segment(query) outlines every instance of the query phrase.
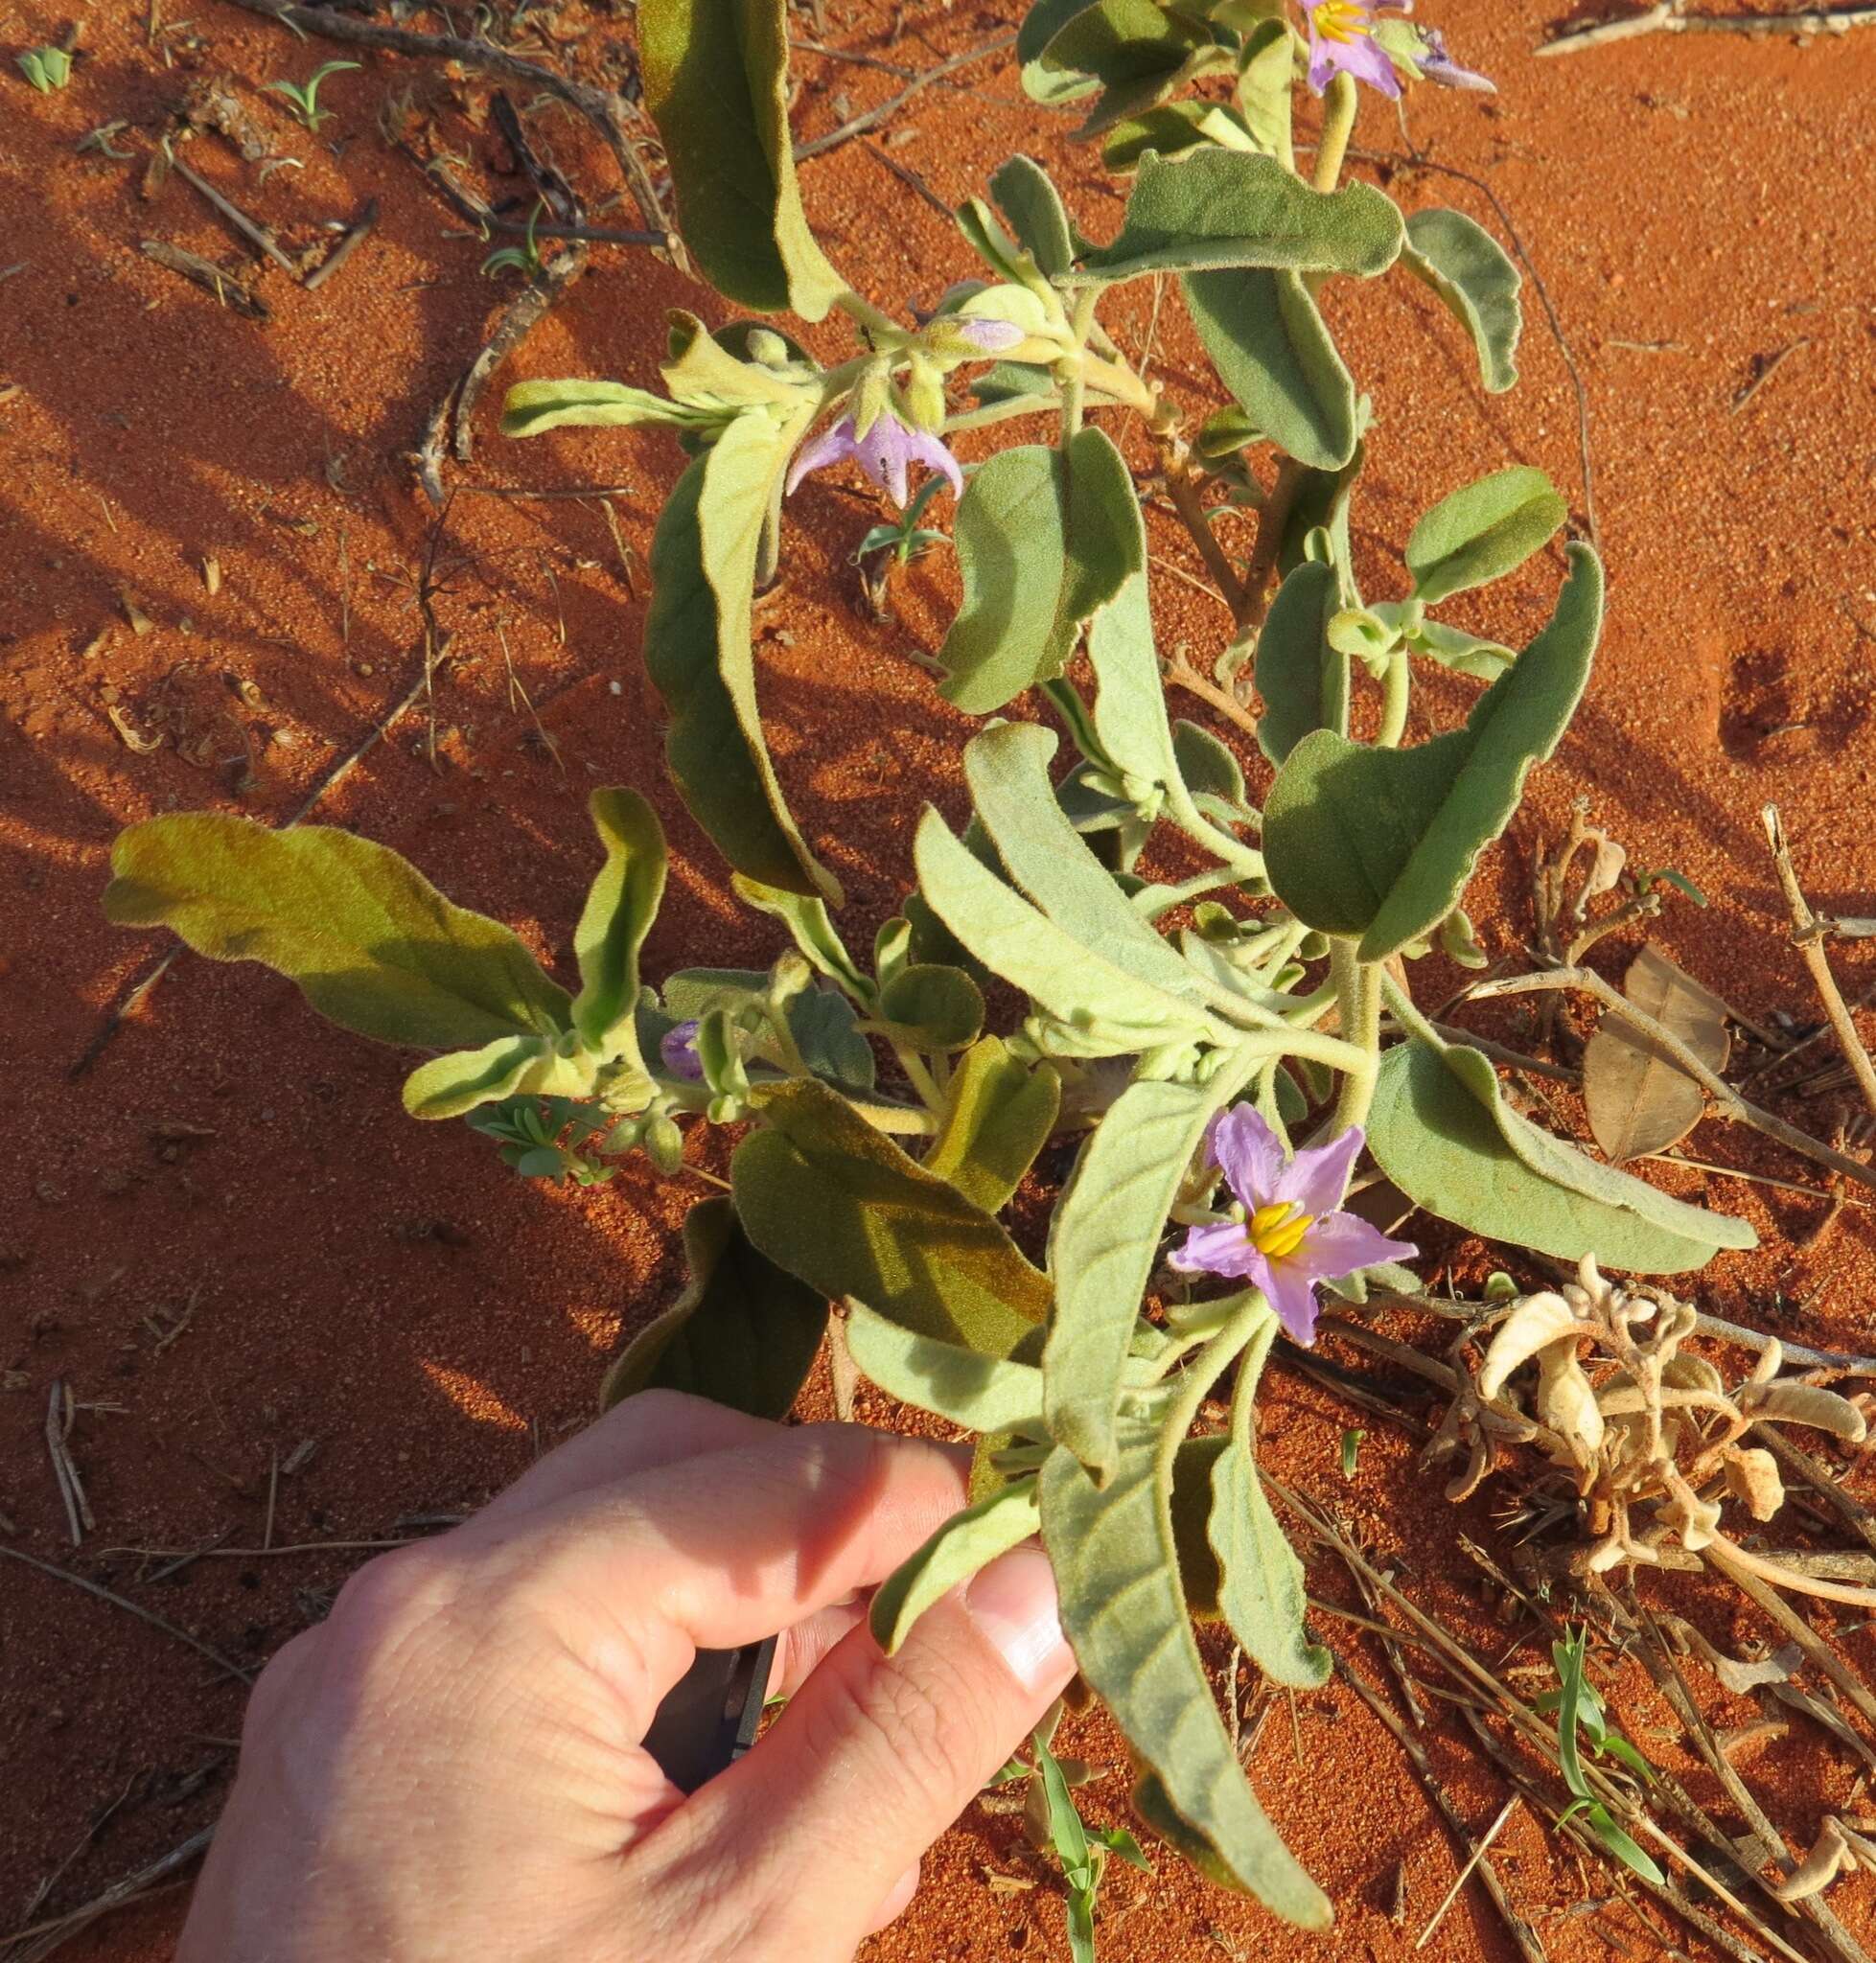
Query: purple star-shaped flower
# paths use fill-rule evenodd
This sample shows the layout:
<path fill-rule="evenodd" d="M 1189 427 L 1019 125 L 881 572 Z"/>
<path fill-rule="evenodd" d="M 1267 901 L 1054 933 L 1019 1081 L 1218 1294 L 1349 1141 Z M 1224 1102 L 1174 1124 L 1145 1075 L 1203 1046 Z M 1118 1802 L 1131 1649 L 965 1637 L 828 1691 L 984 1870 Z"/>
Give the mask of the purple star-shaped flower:
<path fill-rule="evenodd" d="M 1309 59 L 1307 78 L 1310 88 L 1320 96 L 1334 74 L 1345 72 L 1391 99 L 1400 98 L 1402 86 L 1391 60 L 1373 36 L 1375 13 L 1358 0 L 1301 0 L 1308 17 Z"/>
<path fill-rule="evenodd" d="M 1291 1336 L 1305 1345 L 1312 1340 L 1317 1313 L 1315 1282 L 1339 1278 L 1378 1262 L 1414 1257 L 1417 1247 L 1391 1239 L 1361 1218 L 1339 1208 L 1364 1140 L 1363 1131 L 1353 1127 L 1322 1146 L 1288 1155 L 1279 1138 L 1252 1105 L 1241 1104 L 1215 1118 L 1206 1137 L 1207 1153 L 1223 1174 L 1242 1218 L 1193 1228 L 1169 1259 L 1176 1270 L 1245 1279 L 1261 1289 Z"/>
<path fill-rule="evenodd" d="M 680 1022 L 662 1035 L 660 1042 L 660 1059 L 665 1069 L 672 1076 L 688 1081 L 701 1081 L 706 1074 L 696 1046 L 700 1024 L 696 1018 Z"/>
<path fill-rule="evenodd" d="M 947 477 L 955 497 L 963 495 L 963 477 L 956 460 L 937 435 L 909 427 L 889 410 L 879 412 L 863 437 L 856 438 L 850 414 L 822 433 L 798 452 L 787 476 L 786 491 L 792 494 L 807 473 L 851 460 L 902 509 L 908 501 L 910 466 L 915 462 Z"/>

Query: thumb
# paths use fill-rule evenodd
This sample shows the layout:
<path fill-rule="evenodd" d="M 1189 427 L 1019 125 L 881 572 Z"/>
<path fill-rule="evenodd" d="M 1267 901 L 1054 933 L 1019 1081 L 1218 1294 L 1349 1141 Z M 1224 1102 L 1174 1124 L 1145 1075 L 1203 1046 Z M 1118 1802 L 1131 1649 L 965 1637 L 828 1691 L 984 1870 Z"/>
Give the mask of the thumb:
<path fill-rule="evenodd" d="M 1059 1625 L 1054 1579 L 1044 1551 L 1031 1544 L 1005 1555 L 921 1616 L 896 1655 L 886 1657 L 864 1624 L 849 1633 L 815 1671 L 753 1752 L 704 1789 L 666 1824 L 689 1844 L 668 1846 L 678 1879 L 700 1859 L 746 1890 L 766 1952 L 808 1962 L 846 1957 L 882 1918 L 902 1878 L 1014 1751 L 1068 1683 L 1076 1665 Z M 658 1836 L 644 1850 L 656 1859 Z"/>

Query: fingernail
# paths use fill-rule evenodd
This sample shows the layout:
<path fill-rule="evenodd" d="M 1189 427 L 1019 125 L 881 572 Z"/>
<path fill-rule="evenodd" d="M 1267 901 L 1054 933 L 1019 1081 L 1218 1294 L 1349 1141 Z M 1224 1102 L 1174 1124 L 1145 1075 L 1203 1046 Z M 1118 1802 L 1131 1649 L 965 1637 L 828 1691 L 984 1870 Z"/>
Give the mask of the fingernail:
<path fill-rule="evenodd" d="M 1055 1584 L 1046 1554 L 1039 1547 L 1026 1546 L 1011 1551 L 979 1573 L 968 1585 L 964 1599 L 965 1610 L 1023 1686 L 1033 1693 L 1058 1686 L 1073 1670 L 1073 1657 L 1060 1627 Z"/>

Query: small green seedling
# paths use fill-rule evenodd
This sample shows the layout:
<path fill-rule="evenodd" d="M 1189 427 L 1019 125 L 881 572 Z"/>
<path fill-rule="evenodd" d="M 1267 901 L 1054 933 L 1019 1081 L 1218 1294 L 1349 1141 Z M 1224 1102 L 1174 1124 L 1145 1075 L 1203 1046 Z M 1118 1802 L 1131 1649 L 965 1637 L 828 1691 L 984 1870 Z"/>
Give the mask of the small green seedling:
<path fill-rule="evenodd" d="M 1580 1757 L 1579 1733 L 1596 1756 L 1612 1757 L 1644 1782 L 1654 1777 L 1653 1769 L 1634 1746 L 1609 1723 L 1602 1699 L 1586 1674 L 1586 1632 L 1581 1628 L 1551 1647 L 1560 1687 L 1535 1699 L 1536 1710 L 1555 1713 L 1558 1721 L 1560 1766 L 1573 1802 L 1560 1818 L 1559 1825 L 1580 1812 L 1608 1852 L 1646 1881 L 1658 1884 L 1666 1880 L 1656 1861 L 1620 1827 L 1588 1786 Z"/>
<path fill-rule="evenodd" d="M 17 56 L 16 62 L 30 84 L 42 94 L 64 89 L 69 81 L 74 64 L 70 51 L 49 44 Z"/>
<path fill-rule="evenodd" d="M 320 109 L 317 104 L 318 92 L 325 79 L 336 73 L 359 70 L 361 64 L 335 59 L 321 64 L 303 85 L 285 81 L 275 81 L 265 84 L 266 89 L 283 96 L 305 127 L 315 135 L 335 112 Z"/>
<path fill-rule="evenodd" d="M 894 523 L 877 524 L 864 536 L 853 556 L 856 566 L 873 554 L 892 550 L 901 566 L 934 546 L 949 542 L 944 531 L 921 528 L 918 521 L 937 492 L 945 486 L 943 477 L 929 476 Z"/>
<path fill-rule="evenodd" d="M 1025 1831 L 1034 1845 L 1052 1850 L 1061 1864 L 1068 1892 L 1068 1931 L 1073 1963 L 1097 1963 L 1093 1916 L 1100 1881 L 1110 1856 L 1117 1856 L 1142 1871 L 1151 1872 L 1151 1864 L 1134 1836 L 1124 1829 L 1100 1829 L 1086 1824 L 1074 1805 L 1071 1789 L 1090 1780 L 1090 1769 L 1079 1761 L 1056 1759 L 1050 1747 L 1063 1709 L 1058 1699 L 1030 1740 L 1034 1763 L 1013 1757 L 992 1780 L 993 1787 L 1030 1782 L 1024 1818 Z"/>
<path fill-rule="evenodd" d="M 481 276 L 490 277 L 500 271 L 511 270 L 519 272 L 530 284 L 538 278 L 543 267 L 535 229 L 544 208 L 544 200 L 538 199 L 528 220 L 523 244 L 498 249 L 487 256 L 478 269 Z"/>
<path fill-rule="evenodd" d="M 1353 1480 L 1356 1474 L 1360 1449 L 1366 1436 L 1365 1430 L 1358 1428 L 1345 1428 L 1341 1434 L 1340 1448 L 1342 1476 L 1347 1480 Z"/>

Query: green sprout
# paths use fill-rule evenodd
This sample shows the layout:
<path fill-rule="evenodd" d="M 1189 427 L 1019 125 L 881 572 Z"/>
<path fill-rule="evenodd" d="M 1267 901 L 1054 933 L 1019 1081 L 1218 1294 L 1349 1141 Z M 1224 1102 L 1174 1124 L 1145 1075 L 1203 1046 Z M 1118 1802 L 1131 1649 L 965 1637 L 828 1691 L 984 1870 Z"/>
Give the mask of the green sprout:
<path fill-rule="evenodd" d="M 1633 1745 L 1609 1724 L 1601 1697 L 1587 1679 L 1586 1665 L 1586 1634 L 1581 1628 L 1551 1646 L 1560 1687 L 1535 1699 L 1535 1709 L 1557 1714 L 1560 1767 L 1573 1801 L 1559 1818 L 1559 1826 L 1580 1812 L 1609 1853 L 1643 1879 L 1659 1885 L 1665 1879 L 1656 1862 L 1621 1828 L 1588 1786 L 1580 1756 L 1579 1732 L 1595 1755 L 1612 1757 L 1642 1780 L 1653 1779 L 1653 1769 Z"/>
<path fill-rule="evenodd" d="M 891 549 L 901 566 L 935 545 L 947 543 L 946 533 L 919 527 L 918 520 L 938 491 L 944 485 L 944 477 L 934 475 L 926 479 L 895 523 L 881 523 L 868 532 L 852 555 L 856 565 L 873 554 Z"/>
<path fill-rule="evenodd" d="M 529 217 L 523 244 L 497 249 L 487 256 L 478 269 L 481 276 L 490 277 L 500 271 L 511 270 L 520 272 L 529 284 L 538 278 L 542 269 L 542 260 L 536 238 L 536 227 L 545 207 L 544 199 L 538 199 Z"/>
<path fill-rule="evenodd" d="M 283 95 L 305 128 L 315 134 L 334 112 L 320 109 L 317 104 L 318 90 L 324 80 L 335 73 L 359 70 L 360 64 L 349 61 L 335 60 L 322 63 L 303 85 L 285 81 L 275 81 L 265 84 L 266 90 Z"/>
<path fill-rule="evenodd" d="M 1100 1882 L 1110 1856 L 1115 1856 L 1148 1873 L 1152 1865 L 1132 1834 L 1124 1829 L 1100 1829 L 1085 1823 L 1074 1804 L 1070 1789 L 1090 1779 L 1089 1768 L 1078 1761 L 1056 1759 L 1050 1746 L 1061 1715 L 1062 1703 L 1056 1700 L 1030 1740 L 1034 1764 L 1012 1758 L 992 1780 L 993 1787 L 1031 1781 L 1025 1823 L 1031 1841 L 1050 1847 L 1061 1864 L 1068 1893 L 1068 1933 L 1073 1963 L 1096 1963 L 1094 1910 Z"/>
<path fill-rule="evenodd" d="M 74 58 L 68 50 L 48 44 L 19 55 L 14 58 L 28 82 L 40 93 L 49 93 L 65 88 L 71 77 Z"/>

